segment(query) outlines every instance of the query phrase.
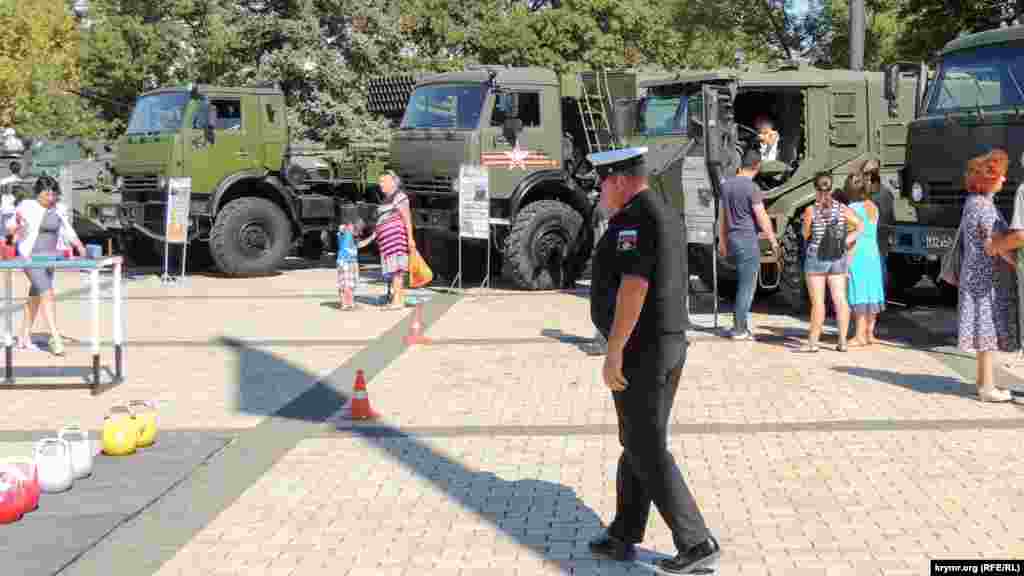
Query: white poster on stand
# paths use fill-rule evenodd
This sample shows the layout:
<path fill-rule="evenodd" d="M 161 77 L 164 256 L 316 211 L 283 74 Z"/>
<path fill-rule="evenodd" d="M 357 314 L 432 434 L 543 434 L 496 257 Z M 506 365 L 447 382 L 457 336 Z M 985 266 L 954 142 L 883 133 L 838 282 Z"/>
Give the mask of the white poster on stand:
<path fill-rule="evenodd" d="M 471 238 L 485 240 L 490 239 L 490 212 L 489 181 L 487 168 L 478 166 L 463 165 L 460 169 L 459 184 L 459 232 L 460 238 Z"/>
<path fill-rule="evenodd" d="M 190 201 L 191 183 L 191 178 L 171 178 L 169 183 L 166 210 L 166 243 L 183 244 L 187 242 Z"/>

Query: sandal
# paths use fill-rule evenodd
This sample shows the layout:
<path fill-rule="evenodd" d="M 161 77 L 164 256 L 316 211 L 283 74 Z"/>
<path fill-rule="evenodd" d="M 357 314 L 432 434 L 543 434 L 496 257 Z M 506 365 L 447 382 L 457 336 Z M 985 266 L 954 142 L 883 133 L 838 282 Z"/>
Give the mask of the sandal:
<path fill-rule="evenodd" d="M 805 353 L 818 353 L 819 349 L 818 345 L 806 344 L 800 348 L 799 351 Z"/>
<path fill-rule="evenodd" d="M 845 343 L 836 346 L 836 351 L 839 352 L 848 352 L 848 345 Z"/>
<path fill-rule="evenodd" d="M 64 348 L 62 338 L 58 336 L 59 337 L 51 337 L 49 341 L 49 347 L 51 352 L 55 355 L 60 356 L 64 356 Z"/>

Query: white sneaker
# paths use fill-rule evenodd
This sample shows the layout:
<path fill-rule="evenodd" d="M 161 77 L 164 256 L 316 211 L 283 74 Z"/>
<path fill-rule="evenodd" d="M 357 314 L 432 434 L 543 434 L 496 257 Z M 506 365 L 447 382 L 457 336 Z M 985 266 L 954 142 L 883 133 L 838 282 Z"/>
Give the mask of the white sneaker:
<path fill-rule="evenodd" d="M 750 331 L 738 332 L 734 330 L 730 332 L 729 336 L 732 340 L 739 341 L 753 340 L 753 336 Z"/>

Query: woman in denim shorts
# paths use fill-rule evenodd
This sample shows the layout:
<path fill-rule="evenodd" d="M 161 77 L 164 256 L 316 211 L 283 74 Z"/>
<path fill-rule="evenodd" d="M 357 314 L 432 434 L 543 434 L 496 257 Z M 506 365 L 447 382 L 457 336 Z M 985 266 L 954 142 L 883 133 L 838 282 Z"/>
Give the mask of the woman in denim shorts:
<path fill-rule="evenodd" d="M 806 208 L 803 215 L 803 234 L 806 244 L 804 269 L 811 305 L 811 320 L 808 341 L 803 351 L 816 353 L 825 318 L 825 291 L 826 281 L 831 292 L 836 313 L 839 335 L 837 351 L 846 352 L 850 312 L 846 296 L 847 288 L 848 255 L 850 248 L 863 228 L 863 223 L 850 208 L 833 198 L 831 174 L 824 172 L 815 176 L 816 199 L 814 204 Z M 827 226 L 831 221 L 848 230 L 852 224 L 853 230 L 848 232 L 846 238 L 846 253 L 840 258 L 833 260 L 818 259 L 818 250 Z"/>

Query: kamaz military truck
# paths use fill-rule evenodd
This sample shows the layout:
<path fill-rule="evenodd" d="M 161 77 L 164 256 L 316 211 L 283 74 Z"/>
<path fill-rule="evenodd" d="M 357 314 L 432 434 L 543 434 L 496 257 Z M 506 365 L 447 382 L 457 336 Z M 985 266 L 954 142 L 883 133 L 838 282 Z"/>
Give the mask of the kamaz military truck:
<path fill-rule="evenodd" d="M 669 163 L 653 183 L 685 216 L 691 272 L 698 274 L 707 286 L 712 286 L 712 258 L 716 257 L 715 205 L 721 180 L 735 175 L 743 149 L 760 147 L 754 125 L 757 116 L 768 116 L 781 136 L 776 160 L 764 161 L 757 182 L 764 191 L 766 208 L 783 249 L 781 262 L 772 256 L 767 241 L 762 241 L 762 268 L 759 282 L 762 290 L 778 290 L 795 307 L 806 311 L 806 290 L 802 270 L 803 244 L 800 221 L 803 209 L 814 201 L 813 176 L 820 171 L 832 171 L 836 188 L 842 185 L 853 161 L 871 156 L 881 159 L 883 177 L 893 178 L 903 165 L 906 127 L 913 114 L 913 90 L 905 89 L 899 103 L 883 94 L 883 73 L 820 69 L 789 62 L 778 66 L 681 73 L 671 78 L 642 83 L 647 93 L 639 102 L 618 104 L 615 123 L 624 125 L 623 133 L 633 134 L 628 145 L 646 144 Z M 718 259 L 718 280 L 728 285 L 735 277 L 735 270 L 726 259 Z"/>
<path fill-rule="evenodd" d="M 113 169 L 121 201 L 91 205 L 90 213 L 121 229 L 122 246 L 128 252 L 151 252 L 163 242 L 169 178 L 190 178 L 189 253 L 208 254 L 221 273 L 233 276 L 263 275 L 275 271 L 297 241 L 307 256 L 318 256 L 324 239 L 332 239 L 343 210 L 354 209 L 373 219 L 373 202 L 366 202 L 366 182 L 375 180 L 374 170 L 381 170 L 387 152 L 368 146 L 342 150 L 302 149 L 292 142 L 284 96 L 279 87 L 227 87 L 195 85 L 157 89 L 139 96 L 124 135 L 119 141 Z"/>
<path fill-rule="evenodd" d="M 597 197 L 596 181 L 585 155 L 617 146 L 609 112 L 616 99 L 634 97 L 644 76 L 638 72 L 590 72 L 560 75 L 549 69 L 530 67 L 475 66 L 466 70 L 420 77 L 408 101 L 399 127 L 393 132 L 390 153 L 411 203 L 418 246 L 434 270 L 451 280 L 458 272 L 459 203 L 457 186 L 462 164 L 486 167 L 490 200 L 489 217 L 493 250 L 492 266 L 521 288 L 531 290 L 553 289 L 572 286 L 584 271 L 593 245 L 593 210 Z M 484 248 L 477 245 L 474 256 L 462 255 L 462 273 L 482 276 Z"/>
<path fill-rule="evenodd" d="M 1006 150 L 1010 159 L 1006 185 L 994 200 L 1008 222 L 1012 215 L 1014 193 L 1024 181 L 1024 29 L 1018 22 L 1006 27 L 1006 22 L 1021 14 L 1019 3 L 1014 10 L 1006 10 L 992 28 L 961 36 L 947 43 L 938 55 L 934 77 L 926 92 L 923 88 L 926 77 L 919 72 L 918 117 L 910 124 L 907 148 L 907 165 L 897 186 L 904 209 L 896 210 L 893 224 L 884 231 L 889 254 L 888 266 L 894 291 L 912 288 L 925 274 L 942 287 L 938 279 L 941 256 L 952 246 L 966 197 L 964 178 L 968 159 L 996 147 Z M 895 87 L 904 67 L 894 66 L 886 71 L 889 84 Z"/>

